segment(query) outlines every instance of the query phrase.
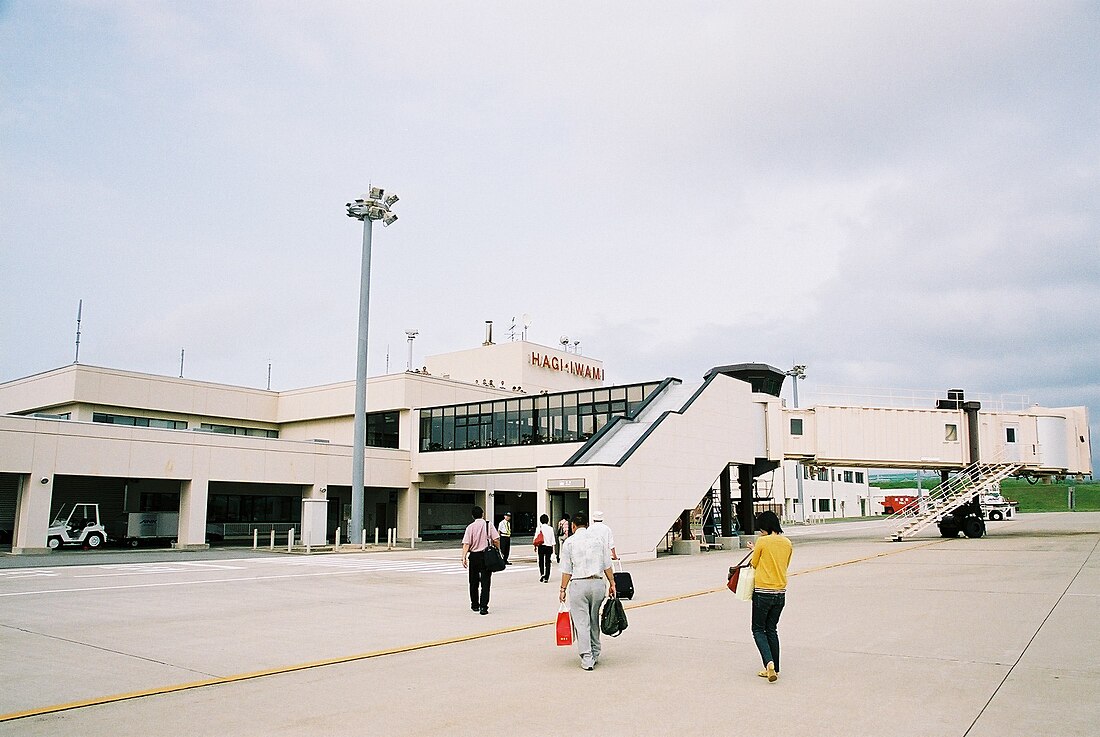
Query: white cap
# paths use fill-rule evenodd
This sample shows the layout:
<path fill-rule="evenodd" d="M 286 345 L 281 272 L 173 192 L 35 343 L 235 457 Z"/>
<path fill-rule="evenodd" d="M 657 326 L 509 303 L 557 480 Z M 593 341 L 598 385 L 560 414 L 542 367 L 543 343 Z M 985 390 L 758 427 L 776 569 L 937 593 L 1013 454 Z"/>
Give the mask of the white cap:
<path fill-rule="evenodd" d="M 592 517 L 593 521 L 602 522 L 603 520 L 603 512 L 597 510 L 592 513 Z"/>

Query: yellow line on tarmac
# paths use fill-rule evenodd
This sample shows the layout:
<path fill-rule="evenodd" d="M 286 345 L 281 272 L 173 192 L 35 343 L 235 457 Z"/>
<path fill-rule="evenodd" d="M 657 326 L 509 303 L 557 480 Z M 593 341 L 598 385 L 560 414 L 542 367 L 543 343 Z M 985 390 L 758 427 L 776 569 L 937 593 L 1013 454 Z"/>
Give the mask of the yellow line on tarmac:
<path fill-rule="evenodd" d="M 0 723 L 77 709 L 213 686 L 229 684 L 249 680 L 353 662 L 465 642 L 553 625 L 557 619 L 552 619 L 467 635 L 419 643 L 352 655 L 197 681 L 93 698 L 10 713 L 0 714 Z M 941 543 L 937 541 L 893 550 L 886 552 L 794 572 L 791 577 L 859 563 Z M 726 590 L 724 586 L 627 605 L 627 609 L 636 609 L 683 600 Z"/>
<path fill-rule="evenodd" d="M 942 543 L 947 540 L 935 540 L 923 544 L 894 549 L 889 551 L 859 558 L 842 561 L 802 570 L 789 574 L 789 577 L 793 577 L 864 562 Z M 623 606 L 627 609 L 634 609 L 686 599 L 728 590 L 726 586 L 722 586 L 714 588 L 707 589 L 685 594 L 672 596 L 660 599 Z"/>
<path fill-rule="evenodd" d="M 218 677 L 192 682 L 88 699 L 0 715 L 1 722 L 128 700 L 212 686 L 221 685 L 276 675 L 341 664 L 469 641 L 541 627 L 553 624 L 556 619 L 533 623 L 444 639 L 413 644 L 353 655 L 327 659 L 222 677 Z"/>

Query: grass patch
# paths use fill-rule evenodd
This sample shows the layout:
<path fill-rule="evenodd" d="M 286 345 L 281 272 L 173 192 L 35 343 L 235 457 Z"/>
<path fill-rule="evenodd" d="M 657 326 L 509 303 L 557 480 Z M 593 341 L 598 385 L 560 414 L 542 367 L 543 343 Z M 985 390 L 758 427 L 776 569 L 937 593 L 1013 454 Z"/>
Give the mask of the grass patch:
<path fill-rule="evenodd" d="M 1019 502 L 1019 512 L 1037 512 L 1068 511 L 1067 499 L 1069 486 L 1075 487 L 1075 511 L 1100 511 L 1100 482 L 1093 481 L 1083 482 L 1063 482 L 1030 484 L 1024 480 L 1016 479 L 1009 479 L 1001 482 L 1001 492 L 1007 498 Z M 874 481 L 873 485 L 884 490 L 913 490 L 917 489 L 915 480 L 899 480 L 897 481 Z M 936 487 L 932 484 L 937 484 L 935 479 L 923 479 L 922 486 L 926 491 Z"/>

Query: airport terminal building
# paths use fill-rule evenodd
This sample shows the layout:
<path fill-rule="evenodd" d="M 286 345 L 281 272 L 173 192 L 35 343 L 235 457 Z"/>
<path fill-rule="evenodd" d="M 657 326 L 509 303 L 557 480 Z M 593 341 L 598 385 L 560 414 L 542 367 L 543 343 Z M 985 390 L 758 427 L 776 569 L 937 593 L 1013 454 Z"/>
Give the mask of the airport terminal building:
<path fill-rule="evenodd" d="M 429 357 L 422 368 L 368 379 L 364 519 L 369 539 L 393 529 L 400 540 L 459 538 L 474 504 L 484 507 L 492 521 L 511 511 L 518 535 L 534 528 L 536 517 L 600 508 L 615 530 L 619 552 L 631 557 L 652 557 L 678 519 L 713 527 L 724 498 L 727 521 L 751 522 L 752 512 L 771 507 L 787 518 L 876 514 L 867 468 L 961 469 L 976 455 L 1014 458 L 1029 474 L 1091 474 L 1087 417 L 1083 407 L 966 414 L 962 402 L 921 409 L 824 406 L 788 409 L 779 395 L 786 374 L 762 363 L 715 367 L 694 383 L 675 378 L 608 386 L 602 361 L 521 340 L 497 344 L 490 341 L 473 349 Z M 96 503 L 107 523 L 138 513 L 174 513 L 176 546 L 201 546 L 212 540 L 284 534 L 291 527 L 313 531 L 312 545 L 329 544 L 350 516 L 354 381 L 279 392 L 75 364 L 0 384 L 0 528 L 9 527 L 13 553 L 47 550 L 50 522 L 63 504 Z"/>

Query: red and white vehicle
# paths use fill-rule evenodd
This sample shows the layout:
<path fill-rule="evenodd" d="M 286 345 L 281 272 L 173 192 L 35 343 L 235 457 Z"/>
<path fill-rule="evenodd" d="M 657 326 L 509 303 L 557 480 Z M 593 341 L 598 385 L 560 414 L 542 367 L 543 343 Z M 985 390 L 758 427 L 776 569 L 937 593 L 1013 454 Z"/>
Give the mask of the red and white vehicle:
<path fill-rule="evenodd" d="M 883 505 L 883 514 L 890 515 L 909 510 L 917 505 L 918 497 L 914 495 L 886 495 L 882 503 Z"/>

